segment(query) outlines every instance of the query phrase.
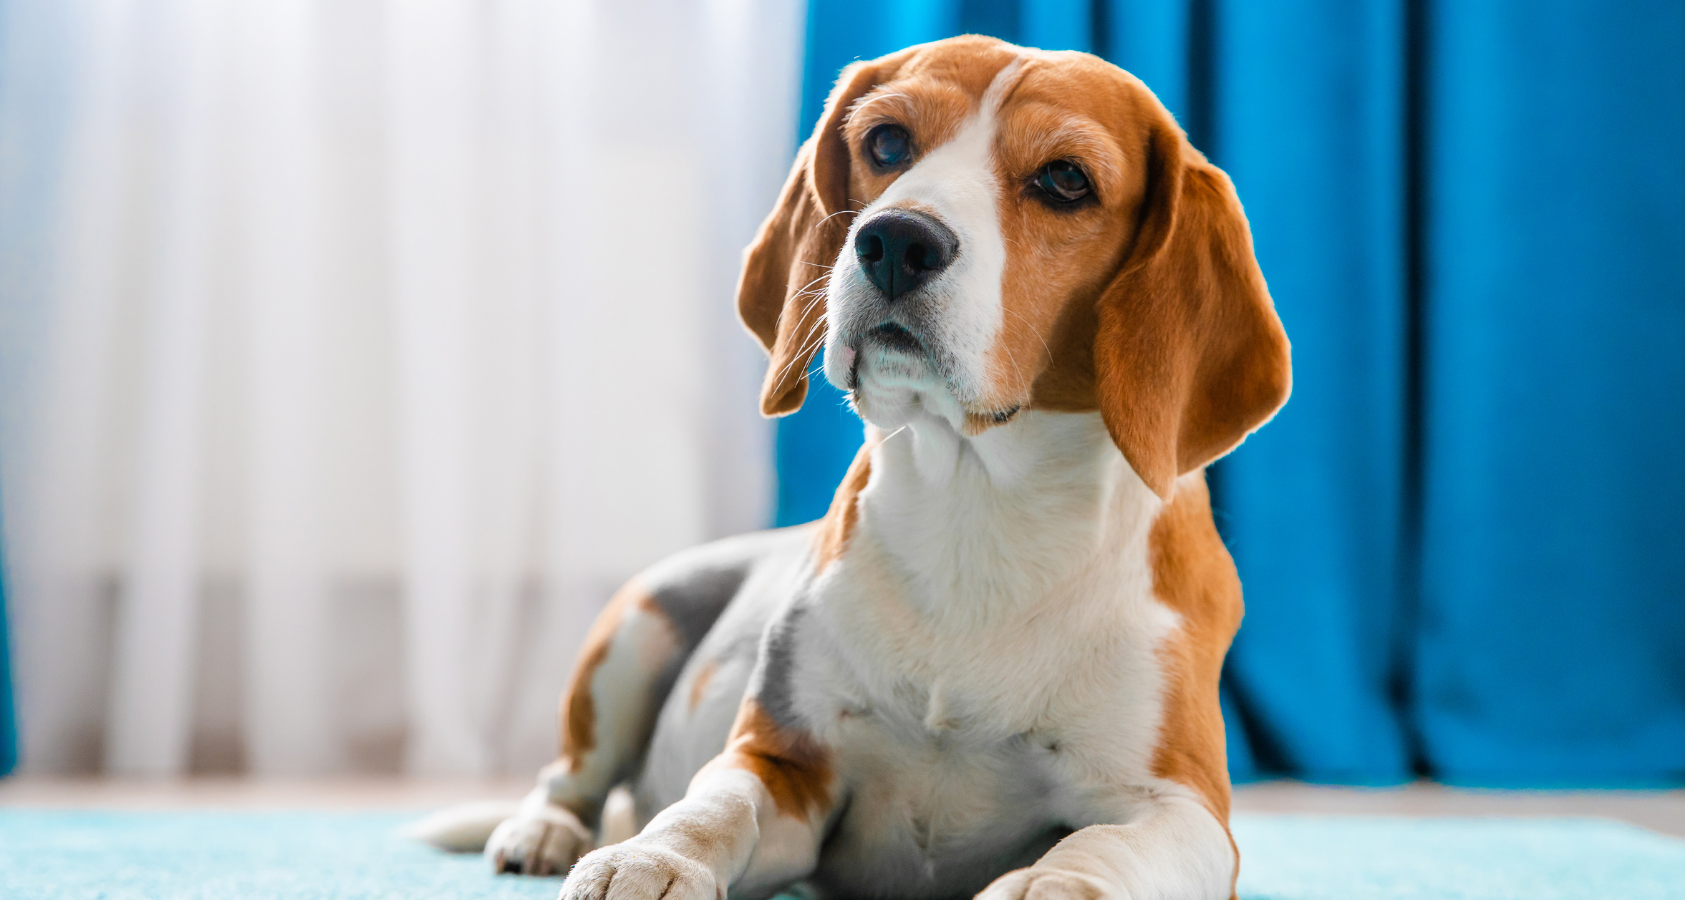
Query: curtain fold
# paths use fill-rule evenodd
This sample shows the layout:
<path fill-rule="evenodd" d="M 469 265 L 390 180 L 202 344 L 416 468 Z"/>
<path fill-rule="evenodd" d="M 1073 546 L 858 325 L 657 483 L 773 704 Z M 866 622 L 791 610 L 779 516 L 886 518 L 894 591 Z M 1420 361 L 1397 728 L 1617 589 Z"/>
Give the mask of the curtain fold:
<path fill-rule="evenodd" d="M 221 0 L 27 0 L 0 8 L 0 252 L 7 288 L 0 300 L 0 453 L 24 769 L 41 772 L 320 774 L 399 770 L 436 776 L 531 770 L 555 753 L 555 700 L 592 616 L 625 577 L 681 547 L 762 526 L 770 516 L 770 430 L 755 414 L 762 353 L 736 323 L 731 298 L 740 252 L 781 183 L 792 147 L 801 11 L 775 2 L 459 0 L 238 3 Z"/>
<path fill-rule="evenodd" d="M 474 658 L 483 627 L 501 618 L 500 573 L 487 569 L 486 596 L 472 604 L 475 535 L 469 522 L 483 521 L 489 537 L 505 530 L 494 515 L 481 518 L 470 508 L 475 444 L 485 437 L 470 399 L 479 396 L 471 382 L 477 369 L 476 338 L 496 317 L 477 314 L 479 281 L 474 270 L 478 214 L 475 178 L 479 152 L 474 82 L 488 75 L 474 45 L 487 38 L 471 9 L 455 3 L 395 1 L 385 6 L 392 165 L 389 191 L 397 377 L 398 499 L 402 527 L 399 539 L 404 586 L 406 697 L 412 718 L 407 752 L 410 769 L 421 773 L 484 772 L 491 763 L 471 701 L 482 669 Z M 523 348 L 518 338 L 500 345 L 518 359 Z M 509 293 L 487 292 L 491 305 L 515 299 Z"/>
<path fill-rule="evenodd" d="M 1410 426 L 1408 158 L 1405 3 L 1395 0 L 1356 3 L 1304 0 L 1263 8 L 1242 3 L 1218 3 L 1214 15 L 1211 132 L 1202 148 L 1232 176 L 1252 226 L 1256 253 L 1293 346 L 1294 391 L 1288 404 L 1271 423 L 1213 470 L 1219 523 L 1242 575 L 1248 614 L 1231 652 L 1227 682 L 1248 717 L 1246 731 L 1256 766 L 1323 782 L 1394 783 L 1413 777 L 1406 721 L 1398 693 L 1411 596 L 1406 559 Z"/>
<path fill-rule="evenodd" d="M 319 483 L 324 474 L 326 381 L 320 368 L 324 354 L 315 342 L 331 312 L 322 301 L 323 255 L 310 230 L 324 206 L 317 188 L 323 169 L 321 140 L 313 125 L 322 114 L 317 69 L 324 49 L 317 35 L 322 23 L 306 3 L 247 4 L 236 9 L 229 45 L 247 61 L 243 74 L 253 102 L 240 109 L 243 165 L 268 176 L 248 182 L 243 200 L 248 235 L 244 290 L 249 304 L 247 331 L 250 425 L 248 438 L 250 526 L 246 633 L 240 639 L 247 646 L 244 739 L 250 770 L 270 775 L 336 771 L 347 759 L 335 742 L 326 637 L 334 623 L 324 535 L 326 505 L 319 493 L 299 487 Z"/>
<path fill-rule="evenodd" d="M 153 62 L 161 78 L 183 86 L 161 99 L 157 126 L 159 165 L 157 191 L 168 197 L 140 249 L 153 261 L 139 287 L 153 305 L 137 334 L 142 361 L 137 374 L 138 403 L 134 455 L 128 463 L 134 489 L 129 496 L 123 566 L 128 574 L 117 596 L 108 756 L 115 771 L 139 774 L 167 769 L 187 756 L 196 637 L 196 574 L 202 567 L 197 530 L 200 485 L 194 475 L 199 465 L 203 364 L 206 348 L 208 275 L 203 262 L 212 252 L 212 162 L 221 136 L 213 126 L 213 80 L 217 62 L 213 35 L 221 17 L 210 6 L 189 0 L 163 4 L 156 19 L 145 23 L 159 31 Z"/>

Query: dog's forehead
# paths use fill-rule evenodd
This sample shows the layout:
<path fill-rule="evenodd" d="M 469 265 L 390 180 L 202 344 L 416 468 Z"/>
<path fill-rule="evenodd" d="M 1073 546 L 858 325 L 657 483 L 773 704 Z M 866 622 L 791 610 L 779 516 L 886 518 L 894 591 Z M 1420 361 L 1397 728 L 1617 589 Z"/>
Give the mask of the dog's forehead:
<path fill-rule="evenodd" d="M 1006 68 L 1021 58 L 1025 50 L 1006 43 L 989 39 L 959 39 L 928 45 L 913 55 L 898 73 L 895 82 L 910 85 L 940 85 L 956 88 L 974 104 L 980 102 L 997 76 Z"/>
<path fill-rule="evenodd" d="M 1102 125 L 1117 133 L 1133 131 L 1151 95 L 1132 75 L 1096 57 L 1072 51 L 1042 51 L 988 39 L 957 39 L 927 46 L 911 57 L 889 81 L 879 85 L 856 104 L 859 110 L 889 100 L 888 105 L 936 126 L 941 138 L 950 137 L 955 125 L 987 104 L 989 113 L 1005 121 L 1027 111 L 1067 113 Z"/>
<path fill-rule="evenodd" d="M 1009 95 L 1004 98 L 1003 107 L 1026 104 L 1042 104 L 1060 106 L 1098 118 L 1104 118 L 1101 113 L 1114 111 L 1121 104 L 1132 104 L 1139 81 L 1119 68 L 1087 54 L 1072 52 L 1051 52 L 1033 51 L 1020 65 Z"/>

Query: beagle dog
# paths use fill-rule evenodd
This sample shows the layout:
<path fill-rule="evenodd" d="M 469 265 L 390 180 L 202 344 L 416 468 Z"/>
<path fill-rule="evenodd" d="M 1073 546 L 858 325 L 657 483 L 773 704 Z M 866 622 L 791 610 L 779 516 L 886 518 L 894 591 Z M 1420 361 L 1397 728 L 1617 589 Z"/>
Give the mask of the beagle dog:
<path fill-rule="evenodd" d="M 822 897 L 1231 898 L 1237 873 L 1217 680 L 1243 608 L 1236 571 L 1214 527 L 1202 470 L 1275 414 L 1290 392 L 1289 346 L 1253 254 L 1248 226 L 1229 179 L 1190 145 L 1170 114 L 1138 79 L 1087 53 L 1038 51 L 970 35 L 912 48 L 844 70 L 773 211 L 746 253 L 737 300 L 742 319 L 770 353 L 761 411 L 779 417 L 802 405 L 813 354 L 866 422 L 866 439 L 825 516 L 811 525 L 724 540 L 668 559 L 626 584 L 595 623 L 562 702 L 561 751 L 516 815 L 496 827 L 484 849 L 498 871 L 567 875 L 564 900 L 705 900 L 766 896 L 796 884 Z M 637 835 L 593 851 L 593 833 L 611 788 L 630 782 Z"/>

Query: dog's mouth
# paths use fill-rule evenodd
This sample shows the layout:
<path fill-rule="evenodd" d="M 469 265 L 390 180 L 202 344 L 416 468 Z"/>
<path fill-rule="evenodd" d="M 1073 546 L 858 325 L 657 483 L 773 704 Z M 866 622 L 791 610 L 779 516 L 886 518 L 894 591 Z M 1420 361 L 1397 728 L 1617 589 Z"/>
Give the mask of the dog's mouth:
<path fill-rule="evenodd" d="M 926 356 L 926 347 L 920 339 L 905 327 L 893 322 L 885 322 L 862 334 L 859 349 L 871 348 L 891 351 L 914 356 Z M 855 353 L 855 347 L 849 347 L 847 357 L 847 384 L 850 391 L 858 389 L 862 354 Z"/>
<path fill-rule="evenodd" d="M 893 322 L 885 322 L 868 331 L 865 336 L 866 340 L 879 345 L 884 348 L 904 353 L 918 355 L 924 354 L 926 349 L 922 341 L 905 327 Z"/>
<path fill-rule="evenodd" d="M 909 389 L 928 391 L 941 387 L 957 399 L 963 394 L 955 387 L 954 362 L 939 342 L 918 334 L 916 322 L 911 328 L 888 319 L 868 329 L 857 332 L 839 348 L 838 362 L 845 373 L 847 390 L 853 392 L 862 388 L 862 377 L 868 370 L 877 378 L 879 388 L 894 391 Z"/>

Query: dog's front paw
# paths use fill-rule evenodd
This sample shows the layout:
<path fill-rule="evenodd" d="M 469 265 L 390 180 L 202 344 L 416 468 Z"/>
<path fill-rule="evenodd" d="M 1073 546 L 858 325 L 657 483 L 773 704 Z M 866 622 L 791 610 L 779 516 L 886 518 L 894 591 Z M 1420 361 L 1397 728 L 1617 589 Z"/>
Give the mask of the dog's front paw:
<path fill-rule="evenodd" d="M 592 849 L 593 841 L 591 834 L 573 813 L 556 806 L 545 806 L 535 810 L 525 808 L 517 815 L 501 823 L 488 839 L 484 853 L 496 873 L 539 875 L 565 874 L 575 861 Z"/>
<path fill-rule="evenodd" d="M 668 850 L 634 841 L 603 848 L 586 856 L 573 869 L 561 891 L 560 900 L 604 900 L 612 890 L 615 900 L 658 900 L 664 896 L 670 900 L 719 900 L 724 897 L 723 885 L 718 885 L 711 871 L 701 864 Z"/>
<path fill-rule="evenodd" d="M 1103 881 L 1081 874 L 1061 870 L 1030 867 L 1010 872 L 1000 877 L 977 895 L 976 900 L 1103 900 L 1117 900 L 1118 895 Z"/>

